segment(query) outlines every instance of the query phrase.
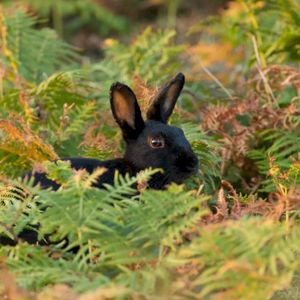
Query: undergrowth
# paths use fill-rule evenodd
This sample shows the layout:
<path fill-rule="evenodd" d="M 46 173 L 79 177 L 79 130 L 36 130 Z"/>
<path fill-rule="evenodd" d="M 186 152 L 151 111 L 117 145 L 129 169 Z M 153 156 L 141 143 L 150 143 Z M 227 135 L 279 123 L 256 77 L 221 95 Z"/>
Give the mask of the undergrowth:
<path fill-rule="evenodd" d="M 299 39 L 297 29 L 299 25 L 299 1 L 271 1 L 261 2 L 247 0 L 235 2 L 216 19 L 207 19 L 186 32 L 190 36 L 201 30 L 203 34 L 198 45 L 175 44 L 176 30 L 146 28 L 133 40 L 127 43 L 112 39 L 106 39 L 104 59 L 90 65 L 52 29 L 41 26 L 38 18 L 24 9 L 0 8 L 0 67 L 0 243 L 9 237 L 15 245 L 0 246 L 0 297 L 7 295 L 13 299 L 138 299 L 250 299 L 296 299 L 295 284 L 299 275 L 300 229 L 299 224 L 300 202 L 300 104 L 299 100 L 300 72 L 295 63 L 299 60 Z M 180 186 L 174 184 L 162 191 L 146 189 L 147 182 L 157 170 L 145 170 L 134 177 L 115 175 L 115 184 L 100 191 L 91 185 L 104 170 L 99 168 L 92 174 L 72 170 L 66 162 L 50 163 L 59 157 L 82 156 L 105 159 L 122 155 L 121 135 L 115 126 L 109 111 L 108 88 L 115 80 L 127 82 L 136 91 L 142 107 L 147 108 L 160 84 L 181 69 L 187 76 L 187 84 L 170 123 L 182 128 L 200 161 L 200 172 Z M 42 190 L 26 179 L 20 177 L 33 168 L 46 170 L 49 177 L 62 184 L 58 191 Z M 49 245 L 25 243 L 19 235 L 25 229 L 34 231 L 41 241 L 47 240 Z M 220 66 L 217 49 L 226 44 L 226 65 Z M 107 20 L 100 8 L 96 13 L 99 20 Z M 115 29 L 119 29 L 122 19 L 115 18 Z M 45 11 L 54 9 L 49 2 L 45 3 Z"/>

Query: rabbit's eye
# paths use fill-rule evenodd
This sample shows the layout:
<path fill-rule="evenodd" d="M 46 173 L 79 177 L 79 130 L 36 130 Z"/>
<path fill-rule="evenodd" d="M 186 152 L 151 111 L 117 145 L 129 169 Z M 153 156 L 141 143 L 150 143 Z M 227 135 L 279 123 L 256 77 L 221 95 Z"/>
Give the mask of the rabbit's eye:
<path fill-rule="evenodd" d="M 165 146 L 165 142 L 163 138 L 161 137 L 150 137 L 148 138 L 148 142 L 150 146 L 150 147 L 155 148 L 163 148 Z"/>

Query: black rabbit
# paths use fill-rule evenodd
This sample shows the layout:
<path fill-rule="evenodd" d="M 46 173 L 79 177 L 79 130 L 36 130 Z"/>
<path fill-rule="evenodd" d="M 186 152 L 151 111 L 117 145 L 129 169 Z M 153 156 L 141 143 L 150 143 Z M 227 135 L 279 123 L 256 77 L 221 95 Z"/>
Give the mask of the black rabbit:
<path fill-rule="evenodd" d="M 125 153 L 123 158 L 104 161 L 100 161 L 96 159 L 84 158 L 66 158 L 74 169 L 84 169 L 91 173 L 98 167 L 104 167 L 108 170 L 100 177 L 95 185 L 97 187 L 102 188 L 104 183 L 112 184 L 116 169 L 123 175 L 127 173 L 134 175 L 139 171 L 149 167 L 162 169 L 164 173 L 156 173 L 148 183 L 150 188 L 161 189 L 171 182 L 180 183 L 198 170 L 198 160 L 193 151 L 182 130 L 176 127 L 167 125 L 167 121 L 171 114 L 184 84 L 184 75 L 180 73 L 161 89 L 147 113 L 147 121 L 144 123 L 136 97 L 132 90 L 127 86 L 118 82 L 113 84 L 110 91 L 110 99 L 112 112 L 115 119 L 122 131 L 125 142 Z M 40 184 L 42 188 L 47 188 L 51 187 L 55 190 L 59 188 L 59 184 L 47 178 L 45 173 L 30 173 L 29 176 L 34 176 L 34 180 L 35 184 Z M 17 237 L 30 243 L 50 244 L 51 242 L 47 237 L 42 241 L 38 241 L 38 236 L 36 230 L 25 230 Z M 0 236 L 0 244 L 16 245 L 16 241 Z M 77 252 L 77 248 L 72 250 Z"/>
<path fill-rule="evenodd" d="M 179 73 L 161 89 L 147 113 L 147 121 L 143 120 L 139 106 L 134 92 L 127 86 L 121 83 L 117 82 L 112 85 L 110 91 L 110 100 L 112 112 L 115 119 L 122 131 L 125 142 L 125 153 L 123 158 L 104 161 L 88 158 L 66 158 L 63 160 L 69 160 L 73 169 L 85 169 L 90 173 L 98 167 L 104 167 L 108 170 L 100 177 L 95 185 L 97 187 L 102 188 L 104 183 L 112 184 L 115 171 L 118 170 L 120 174 L 128 173 L 133 176 L 139 171 L 150 167 L 155 168 L 161 168 L 164 173 L 158 173 L 152 177 L 149 183 L 149 187 L 157 189 L 161 189 L 171 182 L 180 183 L 198 170 L 198 160 L 192 150 L 190 145 L 181 129 L 176 127 L 167 125 L 167 122 L 173 110 L 184 84 L 185 79 L 183 74 Z M 59 184 L 47 178 L 44 173 L 34 173 L 35 184 L 39 183 L 42 188 L 46 188 L 51 187 L 55 189 L 59 188 Z"/>

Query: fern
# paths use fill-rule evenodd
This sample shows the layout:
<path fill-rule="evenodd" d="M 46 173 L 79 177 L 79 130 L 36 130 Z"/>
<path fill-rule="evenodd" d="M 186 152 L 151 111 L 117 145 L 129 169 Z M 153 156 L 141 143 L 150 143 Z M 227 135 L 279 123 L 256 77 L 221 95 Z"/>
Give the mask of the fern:
<path fill-rule="evenodd" d="M 146 82 L 154 84 L 160 83 L 172 74 L 176 73 L 180 69 L 178 59 L 179 54 L 183 51 L 183 46 L 178 46 L 173 44 L 173 40 L 175 35 L 175 31 L 155 31 L 149 27 L 150 28 L 145 29 L 131 45 L 122 44 L 114 40 L 108 40 L 106 50 L 106 58 L 100 62 L 92 66 L 93 77 L 104 83 L 104 87 L 108 89 L 112 81 L 121 80 L 129 83 L 133 81 L 133 76 L 137 76 Z"/>
<path fill-rule="evenodd" d="M 74 53 L 68 45 L 57 38 L 55 32 L 49 29 L 36 30 L 32 28 L 37 22 L 36 18 L 29 16 L 22 11 L 16 10 L 10 14 L 1 12 L 0 27 L 2 31 L 1 38 L 3 46 L 1 55 L 4 59 L 4 63 L 11 68 L 14 73 L 12 81 L 18 80 L 17 79 L 16 75 L 19 74 L 29 81 L 36 82 L 40 82 L 42 79 L 44 74 L 49 75 L 53 73 L 58 67 L 71 61 L 74 57 Z"/>
<path fill-rule="evenodd" d="M 74 174 L 70 173 L 62 188 L 56 192 L 44 190 L 39 191 L 35 189 L 35 196 L 39 204 L 39 209 L 44 210 L 40 217 L 35 213 L 35 219 L 40 225 L 39 234 L 40 238 L 46 233 L 53 232 L 50 239 L 59 240 L 67 237 L 69 244 L 68 248 L 61 248 L 62 244 L 50 246 L 47 251 L 58 251 L 61 256 L 60 263 L 49 261 L 49 269 L 38 279 L 41 269 L 47 265 L 47 260 L 37 257 L 46 252 L 36 249 L 34 253 L 29 260 L 23 261 L 22 257 L 17 258 L 18 262 L 13 258 L 10 264 L 19 274 L 22 278 L 20 282 L 32 288 L 33 281 L 37 288 L 50 283 L 60 282 L 73 283 L 78 282 L 87 271 L 96 273 L 96 277 L 101 274 L 112 278 L 121 273 L 132 264 L 144 264 L 162 258 L 165 248 L 174 248 L 174 239 L 182 243 L 182 233 L 191 230 L 199 219 L 206 211 L 201 208 L 201 204 L 206 198 L 201 196 L 195 197 L 178 187 L 174 186 L 167 191 L 144 191 L 139 202 L 130 198 L 136 198 L 136 190 L 132 188 L 133 184 L 150 178 L 156 171 L 143 171 L 134 178 L 116 176 L 115 186 L 107 186 L 107 190 L 101 190 L 89 187 L 95 178 L 95 174 L 88 175 L 80 171 Z M 76 261 L 79 273 L 76 279 L 72 278 L 70 269 L 64 278 L 55 275 L 51 265 L 56 265 L 62 268 L 67 267 L 72 269 Z M 17 225 L 29 219 L 23 209 L 19 219 L 15 219 Z M 75 246 L 81 246 L 81 250 L 75 256 L 65 251 Z M 23 202 L 16 199 L 12 206 L 16 206 L 19 201 L 25 208 L 28 202 Z M 66 163 L 55 167 L 58 171 L 65 169 Z M 109 275 L 111 267 L 115 269 L 115 275 Z M 5 206 L 5 213 L 10 208 Z M 1 251 L 11 251 L 8 248 Z M 40 263 L 33 263 L 36 259 Z M 24 252 L 27 247 L 22 247 Z"/>
<path fill-rule="evenodd" d="M 25 3 L 31 7 L 43 18 L 47 18 L 52 16 L 54 25 L 54 27 L 59 34 L 74 32 L 85 26 L 92 27 L 97 33 L 106 34 L 112 31 L 125 32 L 128 28 L 128 23 L 126 18 L 113 13 L 103 5 L 96 3 L 91 0 L 82 1 L 76 0 L 69 1 L 71 0 L 55 2 L 48 0 L 41 2 L 38 0 L 23 0 L 17 2 Z M 64 19 L 75 15 L 78 17 L 76 19 L 69 23 L 67 28 L 63 27 Z M 95 23 L 100 23 L 102 26 L 94 26 Z M 7 1 L 9 6 L 11 6 L 10 1 Z"/>
<path fill-rule="evenodd" d="M 190 288 L 192 290 L 198 288 L 197 299 L 209 298 L 212 296 L 222 298 L 238 299 L 242 297 L 244 299 L 268 299 L 273 293 L 273 292 L 287 286 L 291 280 L 294 270 L 299 266 L 297 260 L 297 253 L 299 250 L 299 245 L 298 241 L 300 232 L 298 227 L 293 227 L 289 228 L 283 224 L 275 224 L 269 221 L 262 222 L 260 219 L 247 219 L 234 223 L 221 224 L 202 232 L 201 237 L 193 241 L 190 245 L 179 250 L 178 257 L 174 256 L 175 262 L 180 258 L 187 262 L 192 260 L 194 265 L 202 269 L 194 279 L 193 284 Z M 190 293 L 184 293 L 187 297 Z"/>
<path fill-rule="evenodd" d="M 6 236 L 12 240 L 17 241 L 18 239 L 17 235 L 26 228 L 30 228 L 31 225 L 36 225 L 36 217 L 39 212 L 37 205 L 37 201 L 28 190 L 24 189 L 22 185 L 16 184 L 0 186 L 0 236 Z"/>
<path fill-rule="evenodd" d="M 93 114 L 96 110 L 96 103 L 91 101 L 86 103 L 82 108 L 82 106 L 78 106 L 71 110 L 71 112 L 61 117 L 61 121 L 59 125 L 54 126 L 56 132 L 51 137 L 51 141 L 55 146 L 55 147 L 62 157 L 67 156 L 78 155 L 78 146 L 80 143 L 85 132 L 87 124 L 92 121 Z"/>
<path fill-rule="evenodd" d="M 266 102 L 267 96 L 259 80 L 256 87 L 243 101 L 233 100 L 219 105 L 219 98 L 203 103 L 199 101 L 209 89 L 199 81 L 197 66 L 181 63 L 191 49 L 174 43 L 176 31 L 146 29 L 128 44 L 107 38 L 105 57 L 92 66 L 85 63 L 83 72 L 78 65 L 80 62 L 71 47 L 58 39 L 55 32 L 49 29 L 37 29 L 44 25 L 21 9 L 9 10 L 2 9 L 0 15 L 2 71 L 0 81 L 0 179 L 0 253 L 19 285 L 32 293 L 33 297 L 44 299 L 47 292 L 56 292 L 56 283 L 73 292 L 72 298 L 151 299 L 269 299 L 277 291 L 288 287 L 294 274 L 299 271 L 299 179 L 299 104 L 297 91 L 299 72 L 296 68 L 274 66 L 263 70 L 274 95 L 272 104 Z M 185 89 L 193 101 L 179 107 L 171 122 L 184 131 L 200 161 L 199 173 L 182 185 L 171 185 L 164 190 L 146 190 L 147 183 L 158 170 L 145 170 L 134 177 L 115 175 L 115 183 L 96 190 L 93 185 L 106 169 L 101 168 L 90 174 L 82 170 L 71 170 L 69 162 L 43 163 L 47 176 L 62 185 L 56 192 L 32 186 L 32 181 L 7 179 L 22 174 L 35 163 L 55 159 L 59 156 L 88 155 L 100 158 L 108 158 L 119 154 L 121 135 L 110 123 L 111 117 L 107 91 L 114 80 L 122 80 L 133 86 L 143 104 L 154 95 L 158 85 L 181 67 L 187 71 L 187 80 L 193 90 Z M 246 33 L 254 34 L 262 64 L 273 61 L 298 61 L 297 45 L 299 21 L 298 0 L 288 1 L 290 7 L 284 7 L 284 1 L 268 1 L 262 10 L 261 2 L 246 0 L 235 4 L 236 11 L 222 12 L 222 26 L 219 30 L 225 40 L 237 45 L 243 44 L 244 57 L 251 57 L 253 48 L 247 48 L 249 40 L 240 39 Z M 89 1 L 61 1 L 56 3 L 48 1 L 31 3 L 41 15 L 53 14 L 59 34 L 64 16 L 72 16 L 75 10 L 86 15 L 80 17 L 79 23 L 88 24 L 96 18 L 105 24 L 110 17 L 102 7 Z M 35 231 L 41 242 L 31 245 L 24 242 L 19 234 L 25 230 Z M 207 207 L 210 200 L 217 201 L 212 213 Z M 209 26 L 203 35 L 211 39 L 210 31 L 215 29 Z M 5 281 L 0 287 L 0 298 L 4 289 L 9 290 Z M 106 28 L 119 30 L 120 22 Z M 2 262 L 0 272 L 8 273 Z M 14 247 L 2 243 L 8 241 L 15 243 Z M 242 25 L 227 30 L 233 23 Z M 182 125 L 177 116 L 186 120 Z M 235 189 L 245 191 L 241 196 Z M 43 247 L 45 240 L 52 241 Z M 55 297 L 65 298 L 63 293 Z M 234 80 L 236 72 L 230 74 Z"/>
<path fill-rule="evenodd" d="M 194 151 L 198 157 L 200 166 L 200 179 L 204 182 L 205 186 L 205 191 L 209 193 L 217 189 L 220 179 L 221 175 L 219 170 L 221 161 L 218 155 L 216 150 L 219 144 L 216 142 L 193 124 L 191 123 L 187 123 L 183 124 L 178 124 L 183 130 L 187 138 L 191 144 Z"/>
<path fill-rule="evenodd" d="M 266 147 L 249 151 L 248 155 L 256 164 L 261 174 L 267 177 L 264 182 L 264 186 L 261 190 L 268 191 L 275 191 L 275 187 L 273 179 L 269 177 L 270 173 L 272 169 L 272 165 L 276 165 L 276 167 L 283 173 L 287 171 L 291 167 L 293 163 L 299 160 L 300 147 L 296 142 L 299 138 L 299 131 L 297 128 L 293 131 L 273 130 L 265 130 L 258 135 L 265 145 L 269 144 L 269 147 Z"/>
<path fill-rule="evenodd" d="M 297 62 L 300 58 L 300 54 L 298 50 L 300 43 L 300 37 L 299 33 L 297 29 L 300 23 L 300 15 L 299 11 L 300 7 L 300 3 L 298 0 L 278 1 L 272 1 L 274 0 L 268 2 L 265 12 L 268 16 L 269 21 L 265 26 L 264 21 L 264 16 L 262 15 L 261 19 L 263 24 L 261 30 L 267 33 L 263 35 L 266 37 L 269 35 L 268 42 L 263 45 L 268 49 L 266 51 L 268 55 L 274 59 L 273 56 L 280 57 L 284 53 L 289 60 Z M 273 28 L 269 25 L 271 20 L 275 23 L 273 29 L 276 30 L 277 40 L 270 38 L 275 35 L 270 35 L 268 28 Z"/>
<path fill-rule="evenodd" d="M 37 135 L 33 133 L 29 127 L 25 124 L 23 119 L 15 119 L 15 123 L 8 120 L 0 120 L 0 153 L 2 154 L 1 161 L 1 171 L 6 171 L 7 174 L 9 174 L 7 167 L 12 163 L 10 159 L 17 159 L 16 163 L 19 165 L 19 169 L 15 169 L 13 164 L 12 168 L 14 172 L 18 172 L 22 171 L 22 167 L 26 167 L 33 161 L 38 161 L 40 162 L 49 159 L 55 159 L 57 156 L 55 152 L 52 147 L 47 144 Z"/>

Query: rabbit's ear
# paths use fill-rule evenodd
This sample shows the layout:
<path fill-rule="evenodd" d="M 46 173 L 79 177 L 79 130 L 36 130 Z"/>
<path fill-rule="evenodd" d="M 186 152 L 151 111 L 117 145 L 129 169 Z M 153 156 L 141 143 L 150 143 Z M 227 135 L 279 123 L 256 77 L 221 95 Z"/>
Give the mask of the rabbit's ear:
<path fill-rule="evenodd" d="M 127 86 L 121 83 L 117 82 L 111 86 L 110 93 L 110 100 L 112 112 L 115 119 L 122 131 L 125 140 L 136 139 L 141 132 L 144 128 L 144 123 L 138 103 L 135 95 L 131 89 Z"/>
<path fill-rule="evenodd" d="M 153 120 L 160 121 L 167 124 L 168 119 L 172 113 L 175 106 L 177 100 L 184 85 L 185 79 L 184 75 L 182 73 L 178 73 L 175 77 L 164 86 L 160 91 L 150 107 L 147 113 L 147 119 Z"/>

